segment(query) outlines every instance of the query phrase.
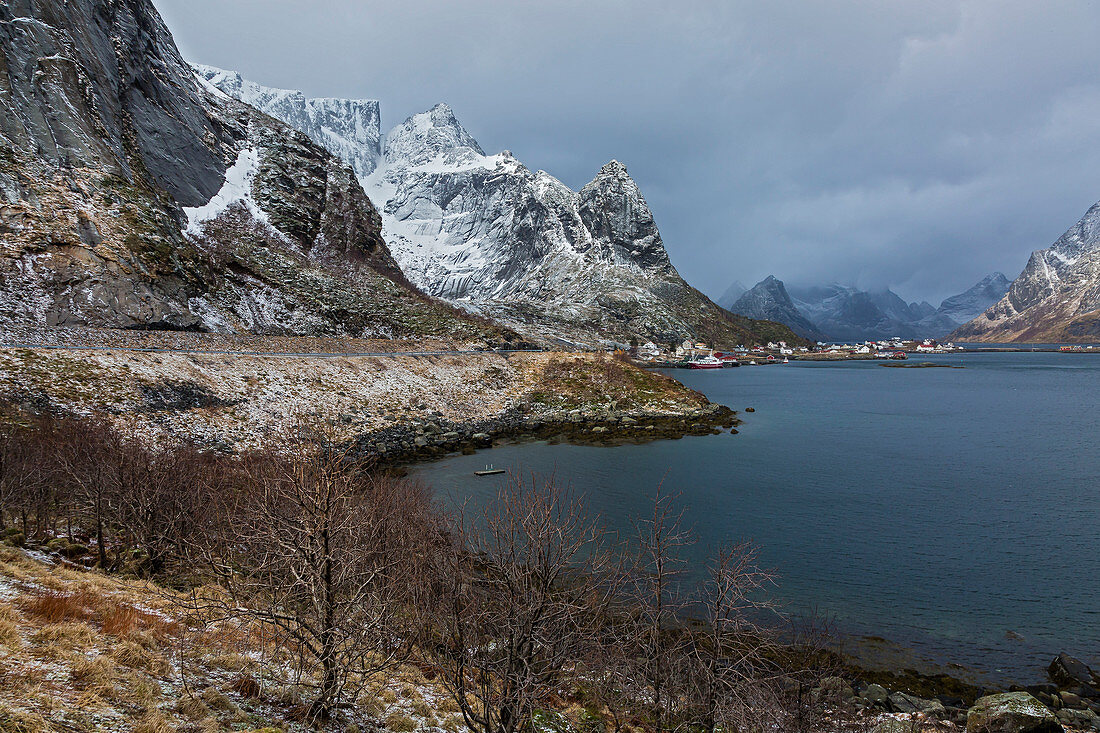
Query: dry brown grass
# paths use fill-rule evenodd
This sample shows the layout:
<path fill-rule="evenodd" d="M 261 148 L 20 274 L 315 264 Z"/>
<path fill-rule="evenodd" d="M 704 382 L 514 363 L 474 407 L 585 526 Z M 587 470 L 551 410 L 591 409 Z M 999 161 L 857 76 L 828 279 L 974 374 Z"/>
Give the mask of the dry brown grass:
<path fill-rule="evenodd" d="M 48 624 L 37 629 L 30 634 L 30 642 L 34 645 L 36 653 L 41 657 L 49 659 L 58 659 L 74 651 L 87 649 L 95 646 L 98 636 L 93 628 L 84 622 L 63 622 L 59 623 Z"/>
<path fill-rule="evenodd" d="M 152 634 L 161 641 L 180 632 L 180 623 L 166 619 L 159 615 L 125 603 L 108 602 L 103 610 L 101 626 L 105 634 L 121 637 L 133 637 L 144 632 Z"/>
<path fill-rule="evenodd" d="M 110 647 L 108 654 L 113 661 L 122 666 L 144 671 L 156 676 L 167 676 L 172 670 L 172 666 L 161 656 L 147 649 L 134 641 L 128 639 L 119 641 Z"/>
<path fill-rule="evenodd" d="M 238 676 L 229 683 L 229 688 L 240 695 L 244 698 L 259 699 L 262 694 L 262 689 L 258 680 L 250 674 L 245 673 Z"/>
<path fill-rule="evenodd" d="M 210 709 L 202 699 L 189 693 L 185 692 L 179 698 L 176 705 L 176 711 L 186 718 L 195 721 L 206 719 L 210 714 Z"/>
<path fill-rule="evenodd" d="M 177 728 L 163 713 L 155 708 L 149 708 L 133 728 L 133 733 L 173 733 Z"/>
<path fill-rule="evenodd" d="M 47 733 L 52 730 L 47 721 L 39 715 L 14 709 L 0 702 L 0 732 L 5 733 Z"/>
<path fill-rule="evenodd" d="M 0 646 L 11 648 L 17 648 L 22 645 L 21 636 L 19 630 L 19 625 L 22 619 L 17 609 L 7 603 L 0 603 Z"/>
<path fill-rule="evenodd" d="M 417 730 L 418 726 L 417 722 L 413 719 L 401 713 L 393 713 L 385 719 L 385 728 L 396 733 L 411 733 Z"/>
<path fill-rule="evenodd" d="M 114 695 L 117 676 L 117 670 L 114 662 L 109 658 L 103 655 L 99 655 L 93 658 L 79 657 L 72 663 L 71 676 L 73 683 L 83 690 L 90 692 L 101 698 L 108 698 Z"/>
<path fill-rule="evenodd" d="M 88 621 L 95 619 L 95 608 L 99 601 L 99 597 L 84 590 L 69 592 L 57 590 L 35 592 L 21 599 L 21 605 L 24 612 L 38 621 L 50 624 L 77 621 Z"/>

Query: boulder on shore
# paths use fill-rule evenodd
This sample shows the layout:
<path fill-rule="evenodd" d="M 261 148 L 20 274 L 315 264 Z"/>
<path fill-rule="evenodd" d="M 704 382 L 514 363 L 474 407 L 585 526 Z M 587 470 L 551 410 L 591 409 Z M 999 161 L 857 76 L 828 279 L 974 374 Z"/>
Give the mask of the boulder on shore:
<path fill-rule="evenodd" d="M 1040 702 L 1027 692 L 1012 692 L 986 696 L 978 699 L 969 710 L 966 727 L 967 733 L 1064 733 L 1064 729 L 1052 713 Z"/>
<path fill-rule="evenodd" d="M 1100 681 L 1089 667 L 1079 660 L 1063 652 L 1058 655 L 1050 664 L 1048 668 L 1048 675 L 1052 681 L 1064 689 L 1082 686 L 1088 686 L 1095 687 L 1100 686 Z"/>
<path fill-rule="evenodd" d="M 886 718 L 878 723 L 873 729 L 871 733 L 919 733 L 920 729 L 919 721 L 915 719 Z"/>
<path fill-rule="evenodd" d="M 888 696 L 889 707 L 893 712 L 904 713 L 921 712 L 931 716 L 939 717 L 944 715 L 946 711 L 944 706 L 939 700 L 928 700 L 900 692 L 895 692 Z"/>

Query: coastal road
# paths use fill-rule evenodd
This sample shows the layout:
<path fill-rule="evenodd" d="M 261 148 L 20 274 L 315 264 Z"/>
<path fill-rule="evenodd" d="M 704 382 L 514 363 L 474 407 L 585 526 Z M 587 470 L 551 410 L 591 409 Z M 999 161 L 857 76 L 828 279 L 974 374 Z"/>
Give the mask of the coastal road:
<path fill-rule="evenodd" d="M 117 351 L 151 353 L 166 353 L 287 358 L 330 358 L 353 357 L 385 358 L 390 357 L 460 356 L 495 354 L 536 353 L 543 351 L 538 349 L 490 350 L 397 351 L 389 352 L 268 352 L 237 350 L 172 348 L 160 347 L 108 346 L 59 345 L 52 344 L 0 343 L 0 350 L 17 349 L 70 351 Z"/>

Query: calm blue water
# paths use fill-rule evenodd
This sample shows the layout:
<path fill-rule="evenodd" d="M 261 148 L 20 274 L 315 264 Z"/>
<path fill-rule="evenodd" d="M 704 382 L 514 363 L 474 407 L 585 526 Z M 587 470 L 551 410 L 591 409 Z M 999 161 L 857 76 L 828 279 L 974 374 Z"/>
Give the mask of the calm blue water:
<path fill-rule="evenodd" d="M 1056 652 L 1064 650 L 1097 664 L 1100 656 L 1100 355 L 990 353 L 915 358 L 964 365 L 965 369 L 892 369 L 873 362 L 811 363 L 705 372 L 676 371 L 674 377 L 737 410 L 753 405 L 738 433 L 610 448 L 535 443 L 509 446 L 420 466 L 416 472 L 445 496 L 481 500 L 496 490 L 499 480 L 471 476 L 486 463 L 555 475 L 582 491 L 610 527 L 626 528 L 630 516 L 642 513 L 658 482 L 682 493 L 688 522 L 702 540 L 700 550 L 727 540 L 751 539 L 761 546 L 764 563 L 780 573 L 779 595 L 791 612 L 813 607 L 829 613 L 849 632 L 886 637 L 939 662 L 955 662 L 1002 678 L 1035 679 Z"/>

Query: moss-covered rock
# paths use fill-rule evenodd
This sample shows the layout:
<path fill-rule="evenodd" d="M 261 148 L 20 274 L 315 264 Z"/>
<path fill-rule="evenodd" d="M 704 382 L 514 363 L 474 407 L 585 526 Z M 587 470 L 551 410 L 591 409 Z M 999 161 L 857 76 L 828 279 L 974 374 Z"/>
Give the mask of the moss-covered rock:
<path fill-rule="evenodd" d="M 1053 714 L 1035 698 L 1027 692 L 1011 692 L 986 696 L 978 699 L 968 712 L 966 733 L 1063 733 L 1064 729 Z"/>

